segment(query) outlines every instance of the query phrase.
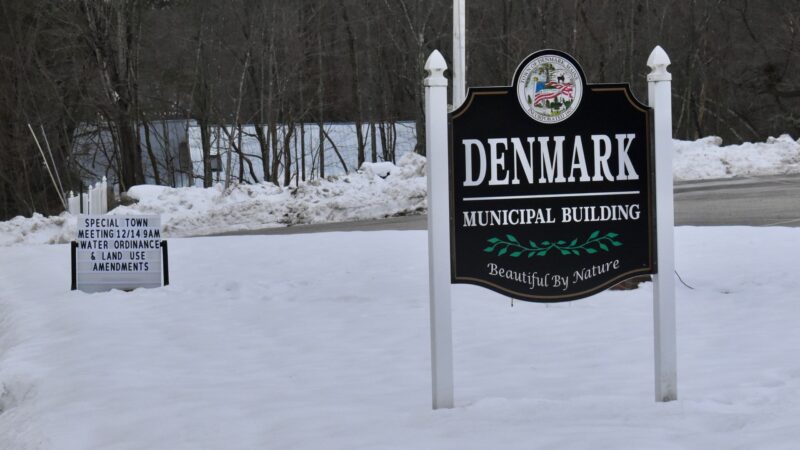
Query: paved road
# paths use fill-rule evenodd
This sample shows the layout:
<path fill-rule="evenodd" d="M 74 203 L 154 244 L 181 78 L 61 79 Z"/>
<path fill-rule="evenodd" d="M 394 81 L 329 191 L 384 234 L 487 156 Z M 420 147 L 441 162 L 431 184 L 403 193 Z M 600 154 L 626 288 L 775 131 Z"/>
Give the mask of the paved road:
<path fill-rule="evenodd" d="M 675 187 L 675 207 L 676 225 L 740 225 L 763 226 L 800 226 L 800 175 L 793 175 L 698 182 L 678 183 Z"/>
<path fill-rule="evenodd" d="M 215 234 L 220 236 L 227 235 L 251 235 L 274 234 L 291 234 L 325 232 L 348 231 L 367 231 L 390 230 L 421 230 L 427 228 L 427 216 L 423 215 L 394 217 L 384 219 L 348 222 L 305 225 L 298 225 L 286 227 L 261 229 L 262 230 L 247 230 L 237 231 Z"/>
<path fill-rule="evenodd" d="M 693 182 L 681 182 L 675 184 L 675 216 L 677 225 L 739 225 L 762 226 L 800 226 L 800 175 L 760 177 Z M 224 235 L 287 234 L 340 231 L 411 230 L 421 230 L 427 228 L 427 216 L 407 216 L 377 220 L 296 226 L 224 233 Z"/>

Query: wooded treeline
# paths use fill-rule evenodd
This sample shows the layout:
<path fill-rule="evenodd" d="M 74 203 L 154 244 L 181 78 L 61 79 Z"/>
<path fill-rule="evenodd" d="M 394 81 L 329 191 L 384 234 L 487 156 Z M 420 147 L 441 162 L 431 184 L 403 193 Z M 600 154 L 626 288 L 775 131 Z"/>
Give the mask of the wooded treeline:
<path fill-rule="evenodd" d="M 150 147 L 137 130 L 151 122 L 168 118 L 194 120 L 200 128 L 204 159 L 203 182 L 211 184 L 211 127 L 226 123 L 235 154 L 243 124 L 253 124 L 262 156 L 248 163 L 262 165 L 265 181 L 289 185 L 297 163 L 289 149 L 290 133 L 279 133 L 280 125 L 341 121 L 356 122 L 358 133 L 358 163 L 387 157 L 378 138 L 400 119 L 417 122 L 418 152 L 424 152 L 422 79 L 425 59 L 431 50 L 438 49 L 450 60 L 452 8 L 450 0 L 298 0 L 294 1 L 126 0 L 2 0 L 0 8 L 0 219 L 36 212 L 53 213 L 62 208 L 27 124 L 42 137 L 46 135 L 65 189 L 78 189 L 80 170 L 70 152 L 78 130 L 87 123 L 110 130 L 114 163 L 122 189 L 144 181 L 143 169 L 154 157 Z M 507 85 L 517 64 L 530 52 L 547 47 L 567 51 L 581 63 L 590 82 L 630 81 L 639 98 L 646 101 L 646 58 L 657 43 L 666 49 L 672 60 L 675 137 L 688 139 L 717 134 L 728 142 L 753 141 L 786 132 L 798 137 L 800 84 L 799 57 L 800 1 L 692 0 L 671 3 L 646 0 L 573 0 L 569 1 L 467 0 L 467 85 Z M 324 176 L 324 158 L 336 157 L 318 148 L 319 176 Z"/>

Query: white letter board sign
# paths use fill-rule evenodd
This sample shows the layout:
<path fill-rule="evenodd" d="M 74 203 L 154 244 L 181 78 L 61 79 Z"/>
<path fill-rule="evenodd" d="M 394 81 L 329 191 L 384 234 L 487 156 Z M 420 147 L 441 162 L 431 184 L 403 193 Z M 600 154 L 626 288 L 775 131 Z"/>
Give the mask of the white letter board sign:
<path fill-rule="evenodd" d="M 74 244 L 73 269 L 74 282 L 73 287 L 85 292 L 99 292 L 114 289 L 129 290 L 141 287 L 149 288 L 162 286 L 164 264 L 162 260 L 162 242 L 159 215 L 126 216 L 102 215 L 79 215 L 77 227 L 77 239 Z"/>

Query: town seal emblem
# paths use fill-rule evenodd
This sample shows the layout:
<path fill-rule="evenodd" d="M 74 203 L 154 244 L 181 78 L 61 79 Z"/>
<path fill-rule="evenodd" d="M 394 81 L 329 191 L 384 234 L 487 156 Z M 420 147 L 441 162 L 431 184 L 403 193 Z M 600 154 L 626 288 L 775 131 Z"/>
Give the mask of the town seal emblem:
<path fill-rule="evenodd" d="M 543 54 L 528 62 L 519 73 L 516 89 L 519 102 L 522 108 L 531 118 L 540 123 L 549 124 L 561 122 L 569 118 L 578 108 L 583 92 L 583 81 L 577 67 L 565 57 L 555 54 Z"/>

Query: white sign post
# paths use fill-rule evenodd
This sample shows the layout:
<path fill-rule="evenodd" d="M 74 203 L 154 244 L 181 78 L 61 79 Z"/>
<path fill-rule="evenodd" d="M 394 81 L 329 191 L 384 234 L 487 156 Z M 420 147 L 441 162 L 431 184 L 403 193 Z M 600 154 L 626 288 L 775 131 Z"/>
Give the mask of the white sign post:
<path fill-rule="evenodd" d="M 73 276 L 73 288 L 87 292 L 99 292 L 114 289 L 128 290 L 143 287 L 160 287 L 165 279 L 166 262 L 162 260 L 163 251 L 159 216 L 121 216 L 99 215 L 80 215 L 78 218 L 77 239 L 74 243 Z"/>
<path fill-rule="evenodd" d="M 667 70 L 670 61 L 666 53 L 660 46 L 656 46 L 649 56 L 647 63 L 651 70 L 647 77 L 648 83 L 648 104 L 654 111 L 654 134 L 656 169 L 657 272 L 654 278 L 654 296 L 653 300 L 654 318 L 655 373 L 655 397 L 657 402 L 677 400 L 677 371 L 675 295 L 674 272 L 674 217 L 673 194 L 671 91 L 671 75 Z"/>
<path fill-rule="evenodd" d="M 429 273 L 433 408 L 452 408 L 454 404 L 450 277 L 449 203 L 448 170 L 447 81 L 443 74 L 447 67 L 444 59 L 440 52 L 434 50 L 428 59 L 425 66 L 428 76 L 425 80 L 426 151 L 427 155 Z"/>
<path fill-rule="evenodd" d="M 466 88 L 465 65 L 466 67 L 465 40 L 466 36 L 465 23 L 465 0 L 453 0 L 453 70 L 452 105 L 453 110 L 457 109 L 465 101 Z"/>

